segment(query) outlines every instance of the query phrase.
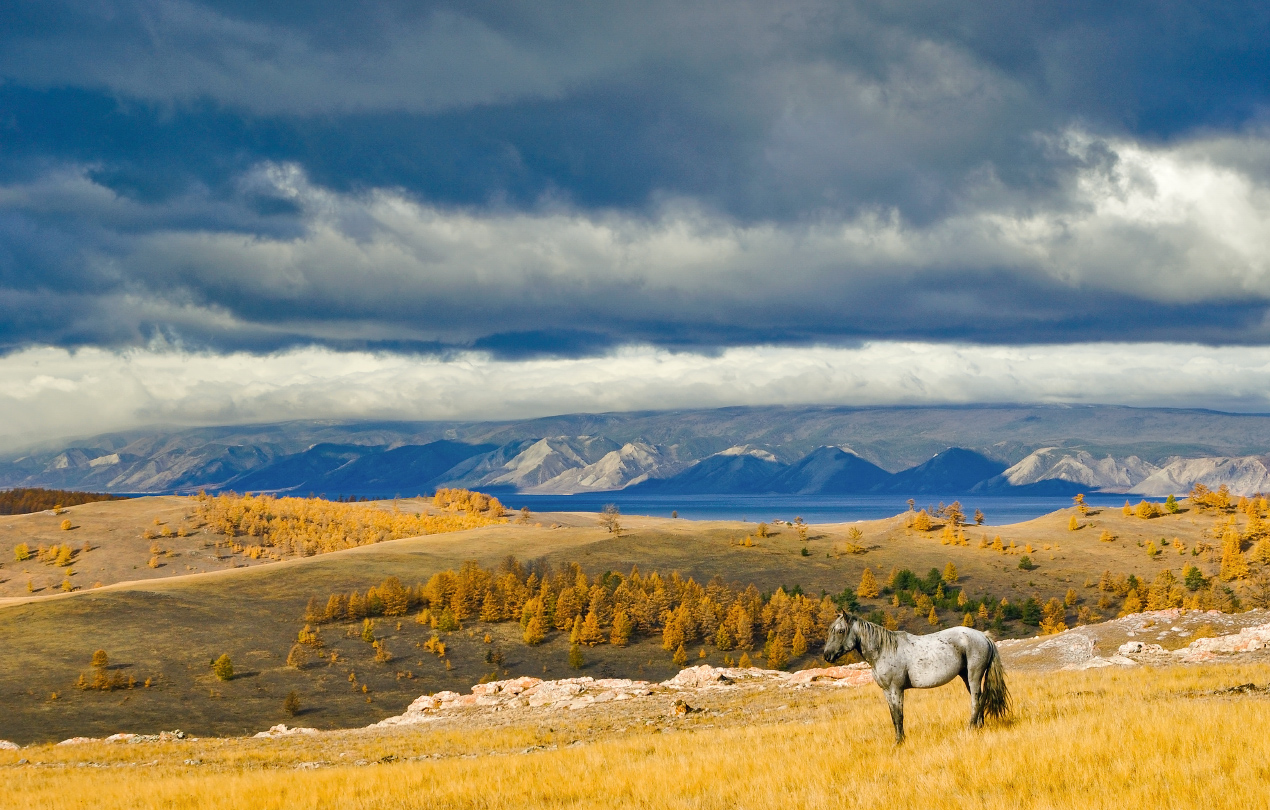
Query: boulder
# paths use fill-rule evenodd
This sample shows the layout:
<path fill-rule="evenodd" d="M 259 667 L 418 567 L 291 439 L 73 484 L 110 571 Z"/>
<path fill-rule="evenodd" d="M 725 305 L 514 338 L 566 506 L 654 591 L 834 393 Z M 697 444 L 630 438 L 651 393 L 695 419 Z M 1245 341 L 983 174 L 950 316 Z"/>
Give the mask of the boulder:
<path fill-rule="evenodd" d="M 0 740 L 0 750 L 19 750 L 20 746 L 10 741 L 6 740 Z"/>

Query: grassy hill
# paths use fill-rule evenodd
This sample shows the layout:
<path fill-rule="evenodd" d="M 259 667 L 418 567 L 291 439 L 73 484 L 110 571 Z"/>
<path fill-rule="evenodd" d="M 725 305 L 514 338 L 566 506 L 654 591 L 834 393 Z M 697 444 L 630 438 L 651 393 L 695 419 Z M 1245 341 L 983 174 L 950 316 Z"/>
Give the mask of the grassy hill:
<path fill-rule="evenodd" d="M 433 631 L 409 617 L 379 620 L 375 630 L 395 659 L 378 663 L 357 622 L 325 626 L 325 656 L 336 652 L 338 660 L 298 669 L 285 665 L 311 597 L 368 588 L 393 575 L 409 586 L 471 559 L 493 568 L 510 553 L 522 560 L 575 561 L 591 576 L 607 571 L 676 571 L 704 583 L 715 576 L 770 592 L 781 586 L 818 596 L 855 588 L 866 565 L 883 580 L 893 567 L 923 573 L 953 563 L 964 591 L 1019 603 L 1031 596 L 1042 602 L 1076 589 L 1079 601 L 1066 614 L 1072 624 L 1077 610 L 1111 598 L 1093 586 L 1105 569 L 1150 581 L 1163 568 L 1179 574 L 1183 564 L 1197 564 L 1210 576 L 1217 569 L 1215 552 L 1191 553 L 1227 518 L 1191 511 L 1144 521 L 1109 510 L 1083 518 L 1081 530 L 1069 531 L 1070 509 L 1029 522 L 991 531 L 1017 546 L 1012 554 L 979 547 L 981 531 L 970 527 L 966 545 L 943 545 L 939 533 L 907 529 L 905 516 L 870 523 L 812 527 L 803 543 L 791 526 L 775 527 L 773 536 L 757 538 L 754 524 L 626 517 L 623 535 L 612 537 L 588 514 L 534 515 L 535 525 L 506 524 L 456 533 L 398 540 L 292 561 L 123 583 L 51 596 L 34 595 L 0 608 L 0 697 L 7 709 L 0 717 L 0 738 L 24 743 L 122 731 L 151 732 L 177 727 L 199 734 L 241 734 L 284 721 L 283 698 L 295 689 L 306 707 L 302 724 L 325 728 L 359 726 L 398 713 L 419 694 L 446 689 L 462 691 L 483 677 L 525 674 L 556 678 L 577 674 L 568 664 L 567 634 L 552 632 L 541 647 L 524 646 L 517 622 L 489 624 L 472 619 L 459 631 L 443 634 L 448 651 L 444 660 L 419 647 Z M 584 674 L 663 679 L 678 669 L 656 637 L 639 639 L 624 649 L 605 644 L 585 650 Z M 75 688 L 96 649 L 108 651 L 113 673 L 136 678 L 137 688 L 105 692 Z M 76 507 L 82 510 L 129 506 L 140 514 L 169 514 L 175 522 L 189 506 L 178 499 L 163 498 Z M 930 632 L 926 617 L 881 598 L 864 600 L 863 611 L 885 610 L 914 632 Z M 238 674 L 232 681 L 216 680 L 208 663 L 228 653 Z M 722 663 L 723 653 L 697 643 L 690 651 L 694 662 Z M 1007 620 L 1004 635 L 1033 635 L 1035 627 Z M 1030 543 L 1035 570 L 1020 570 L 1021 551 Z M 944 626 L 961 622 L 958 611 L 943 610 L 939 618 Z M 485 662 L 492 647 L 505 655 L 501 667 Z M 796 668 L 815 661 L 815 649 L 789 665 Z M 1116 535 L 1112 543 L 1098 540 L 1104 530 Z M 1100 613 L 1114 616 L 1119 599 Z M 1151 557 L 1148 541 L 1163 551 Z M 1174 537 L 1189 550 L 1179 555 Z"/>

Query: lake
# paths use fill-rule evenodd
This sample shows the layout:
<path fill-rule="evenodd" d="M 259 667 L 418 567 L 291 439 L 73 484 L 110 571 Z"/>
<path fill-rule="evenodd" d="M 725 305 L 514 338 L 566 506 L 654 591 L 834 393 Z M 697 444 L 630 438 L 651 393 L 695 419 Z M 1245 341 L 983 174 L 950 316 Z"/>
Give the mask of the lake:
<path fill-rule="evenodd" d="M 619 491 L 570 495 L 524 495 L 499 493 L 498 497 L 508 508 L 517 509 L 527 505 L 533 512 L 576 511 L 598 512 L 608 503 L 616 504 L 623 514 L 668 517 L 676 510 L 681 518 L 699 520 L 747 520 L 752 522 L 793 519 L 797 515 L 810 523 L 837 523 L 886 518 L 908 510 L 905 496 L 859 496 L 837 497 L 784 495 L 625 495 Z M 924 496 L 916 499 L 918 509 L 959 500 L 969 519 L 977 508 L 984 512 L 986 525 L 1004 525 L 1032 519 L 1072 505 L 1071 497 L 975 496 Z M 1141 496 L 1092 493 L 1085 496 L 1090 506 L 1120 507 L 1128 497 L 1135 504 Z"/>

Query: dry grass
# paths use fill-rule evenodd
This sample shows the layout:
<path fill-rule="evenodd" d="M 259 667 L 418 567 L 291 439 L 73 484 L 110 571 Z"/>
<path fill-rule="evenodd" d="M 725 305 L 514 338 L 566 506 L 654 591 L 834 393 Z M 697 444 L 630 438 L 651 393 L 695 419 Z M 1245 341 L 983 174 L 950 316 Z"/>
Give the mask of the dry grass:
<path fill-rule="evenodd" d="M 1261 807 L 1270 802 L 1270 714 L 1257 696 L 1213 697 L 1213 689 L 1270 678 L 1270 666 L 1216 666 L 1016 675 L 1011 682 L 1021 711 L 1012 724 L 967 732 L 965 693 L 955 688 L 910 693 L 908 744 L 893 749 L 881 699 L 876 689 L 776 691 L 750 696 L 744 710 L 687 721 L 669 721 L 658 703 L 654 725 L 633 724 L 635 731 L 601 727 L 594 713 L 526 716 L 516 724 L 474 735 L 456 728 L 336 735 L 301 741 L 214 740 L 171 744 L 32 749 L 0 755 L 0 804 L 6 807 L 219 808 L 486 808 L 790 808 L 794 807 L 983 808 L 1152 808 Z M 295 771 L 296 762 L 336 751 L 367 759 L 419 750 L 445 752 L 446 759 Z M 521 754 L 523 745 L 585 737 L 585 745 Z M 22 755 L 41 765 L 10 767 Z M 181 764 L 187 757 L 204 759 L 199 767 Z M 74 767 L 89 760 L 109 767 Z"/>

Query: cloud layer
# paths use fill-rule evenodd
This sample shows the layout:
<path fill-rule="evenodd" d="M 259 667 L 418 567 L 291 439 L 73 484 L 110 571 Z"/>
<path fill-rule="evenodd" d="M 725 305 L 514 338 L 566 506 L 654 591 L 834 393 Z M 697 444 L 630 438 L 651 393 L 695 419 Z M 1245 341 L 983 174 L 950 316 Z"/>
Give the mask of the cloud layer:
<path fill-rule="evenodd" d="M 151 425 L 236 424 L 291 419 L 487 420 L 582 412 L 782 404 L 830 404 L 1105 403 L 1146 406 L 1211 407 L 1258 412 L 1270 411 L 1270 350 L 1248 347 L 1216 349 L 1188 345 L 1086 344 L 1020 348 L 881 342 L 850 348 L 738 347 L 710 356 L 635 346 L 594 357 L 504 361 L 479 353 L 444 359 L 308 348 L 270 355 L 189 353 L 160 348 L 124 351 L 32 349 L 0 358 L 0 448 L 16 448 L 72 433 L 79 436 Z"/>
<path fill-rule="evenodd" d="M 1175 345 L 1265 346 L 1270 338 L 1270 6 L 1249 1 L 1188 10 L 1167 2 L 1037 4 L 791 0 L 781 3 L 651 2 L 635 7 L 556 0 L 510 3 L 181 0 L 52 0 L 12 5 L 0 30 L 0 348 L 11 361 L 72 349 L 76 374 L 142 374 L 109 421 L 274 418 L 340 411 L 319 383 L 273 400 L 267 377 L 239 388 L 234 371 L 198 407 L 152 394 L 163 358 L 198 369 L 307 367 L 314 380 L 343 380 L 352 363 L 477 382 L 455 370 L 503 363 L 484 395 L 537 414 L 552 409 L 643 407 L 676 390 L 676 404 L 764 401 L 765 394 L 717 380 L 642 390 L 632 357 L 656 358 L 657 368 L 723 369 L 747 356 L 746 376 L 764 378 L 757 357 L 797 366 L 807 357 L 874 357 L 880 346 L 938 346 L 997 346 L 1010 353 L 1109 343 L 1109 355 L 1167 366 Z M 1060 379 L 1029 373 L 1011 388 L 991 374 L 972 384 L 927 371 L 928 399 L 1055 399 Z M 1154 403 L 1259 403 L 1256 392 L 1216 387 L 1203 374 L 1145 386 Z M 582 396 L 546 362 L 580 375 L 621 358 L 620 396 Z M 911 397 L 885 367 L 863 364 L 858 389 L 827 385 L 833 396 Z M 1085 401 L 1084 374 L 1049 353 L 1072 395 Z M 351 413 L 399 413 L 384 394 Z M 511 385 L 521 372 L 545 393 L 521 396 Z M 487 408 L 453 388 L 457 410 Z M 39 396 L 31 395 L 32 424 L 44 424 Z M 1109 383 L 1106 401 L 1125 401 Z"/>
<path fill-rule="evenodd" d="M 162 335 L 199 346 L 269 349 L 304 343 L 349 347 L 488 348 L 507 353 L 577 353 L 632 343 L 687 347 L 896 338 L 1021 343 L 1085 340 L 1194 340 L 1258 344 L 1268 337 L 1264 309 L 1270 297 L 1270 137 L 1202 138 L 1163 148 L 1072 131 L 1056 136 L 1046 147 L 1072 161 L 1071 170 L 1043 201 L 1015 196 L 989 173 L 946 217 L 918 224 L 892 208 L 806 222 L 737 222 L 685 199 L 667 199 L 647 214 L 547 205 L 529 211 L 445 208 L 388 188 L 343 194 L 314 184 L 296 164 L 263 164 L 235 179 L 244 197 L 273 199 L 291 212 L 286 223 L 252 229 L 250 212 L 194 194 L 153 204 L 129 199 L 95 181 L 85 168 L 71 168 L 0 188 L 0 208 L 10 213 L 11 233 L 29 232 L 44 240 L 48 273 L 13 275 L 4 302 L 11 346 L 26 340 L 58 344 L 127 345 Z M 221 227 L 190 227 L 198 217 L 221 220 Z"/>

